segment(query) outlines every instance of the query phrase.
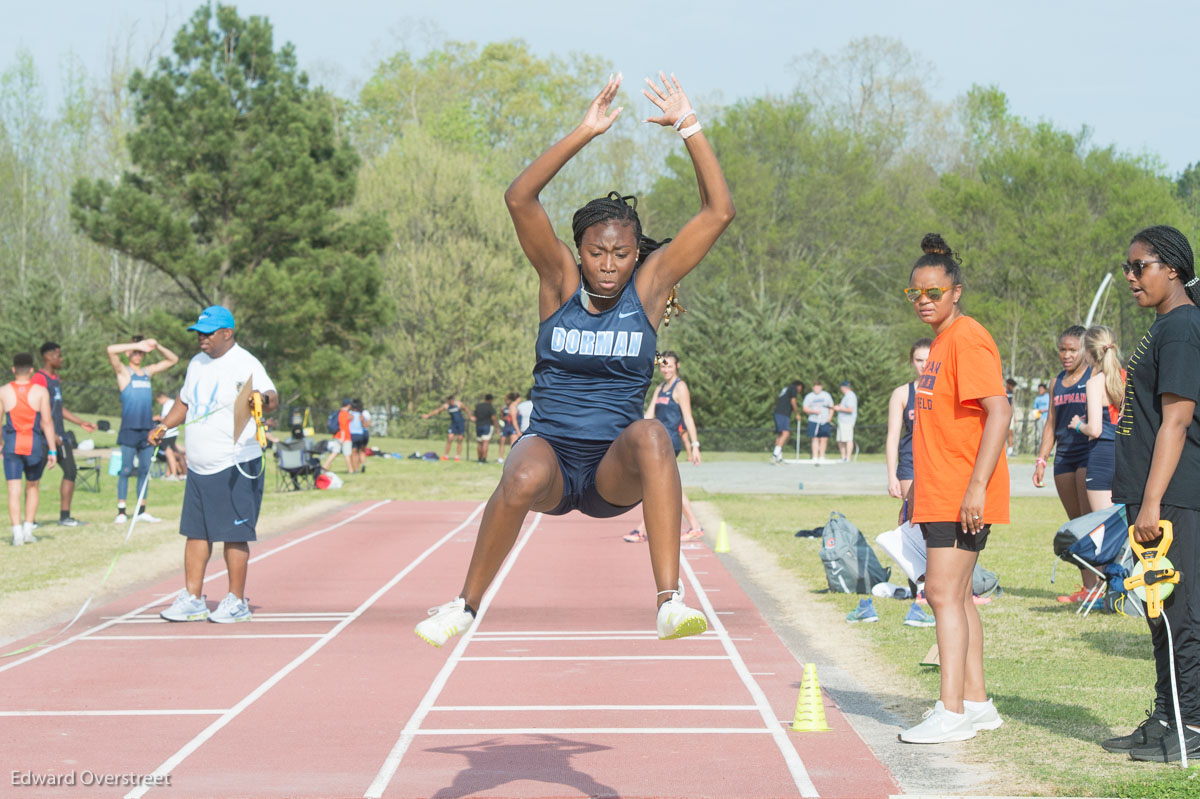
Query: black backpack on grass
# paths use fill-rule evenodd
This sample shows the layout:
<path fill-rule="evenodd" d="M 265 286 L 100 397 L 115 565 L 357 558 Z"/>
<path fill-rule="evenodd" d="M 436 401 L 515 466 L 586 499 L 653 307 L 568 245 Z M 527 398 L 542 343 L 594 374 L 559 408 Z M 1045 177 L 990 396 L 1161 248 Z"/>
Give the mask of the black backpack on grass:
<path fill-rule="evenodd" d="M 830 513 L 830 519 L 823 529 L 822 546 L 819 555 L 823 565 L 830 592 L 868 594 L 875 584 L 888 581 L 892 569 L 883 567 L 863 534 L 839 512 Z"/>

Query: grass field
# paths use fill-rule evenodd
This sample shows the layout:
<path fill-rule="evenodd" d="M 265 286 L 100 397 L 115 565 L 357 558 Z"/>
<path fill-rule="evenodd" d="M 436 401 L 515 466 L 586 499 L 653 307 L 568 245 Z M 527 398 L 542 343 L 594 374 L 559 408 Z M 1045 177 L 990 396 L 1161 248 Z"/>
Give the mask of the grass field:
<path fill-rule="evenodd" d="M 983 762 L 1010 782 L 1048 795 L 1166 797 L 1200 796 L 1200 771 L 1136 762 L 1102 752 L 1097 741 L 1132 728 L 1151 704 L 1153 676 L 1148 633 L 1143 620 L 1096 613 L 1082 619 L 1054 596 L 1071 591 L 1079 573 L 1061 563 L 1057 585 L 1049 584 L 1052 533 L 1062 523 L 1062 510 L 1052 498 L 1016 498 L 1012 504 L 1012 525 L 995 530 L 981 561 L 1000 575 L 1004 595 L 981 609 L 987 639 L 985 659 L 990 690 L 1007 722 L 1000 730 L 980 735 L 968 745 L 966 756 Z M 153 480 L 150 487 L 149 510 L 165 519 L 163 524 L 138 526 L 128 547 L 119 549 L 127 527 L 114 525 L 116 478 L 102 474 L 100 493 L 77 490 L 73 515 L 90 523 L 78 528 L 56 527 L 60 473 L 55 469 L 44 478 L 37 545 L 20 547 L 0 546 L 0 603 L 68 582 L 99 582 L 118 550 L 131 556 L 176 547 L 183 483 Z M 814 599 L 844 613 L 855 605 L 858 597 L 826 593 L 817 540 L 794 538 L 794 530 L 822 525 L 833 508 L 841 511 L 870 537 L 895 525 L 896 502 L 886 497 L 710 494 L 697 490 L 690 497 L 712 503 L 734 529 L 762 544 Z M 342 490 L 276 493 L 274 465 L 268 465 L 264 516 L 290 514 L 310 503 L 386 498 L 400 500 L 485 499 L 498 482 L 500 465 L 371 457 L 365 474 L 347 477 Z M 895 686 L 915 686 L 931 705 L 938 689 L 937 671 L 917 665 L 934 636 L 900 625 L 909 603 L 876 599 L 881 623 L 838 627 L 831 636 L 853 636 L 876 655 L 865 667 L 896 676 Z M 372 442 L 389 453 L 441 452 L 445 442 L 385 439 Z M 762 456 L 720 452 L 709 459 L 738 460 Z M 111 579 L 118 584 L 123 576 L 119 565 Z M 111 443 L 96 435 L 98 447 Z M 334 469 L 344 470 L 340 455 Z"/>

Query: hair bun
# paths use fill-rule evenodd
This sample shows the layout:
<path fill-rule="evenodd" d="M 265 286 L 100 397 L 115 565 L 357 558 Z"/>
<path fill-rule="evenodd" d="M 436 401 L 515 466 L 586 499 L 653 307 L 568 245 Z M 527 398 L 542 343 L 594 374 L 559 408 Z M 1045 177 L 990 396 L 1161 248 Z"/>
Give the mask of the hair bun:
<path fill-rule="evenodd" d="M 923 252 L 927 254 L 953 256 L 952 250 L 940 234 L 934 233 L 927 233 L 923 238 L 920 245 Z"/>

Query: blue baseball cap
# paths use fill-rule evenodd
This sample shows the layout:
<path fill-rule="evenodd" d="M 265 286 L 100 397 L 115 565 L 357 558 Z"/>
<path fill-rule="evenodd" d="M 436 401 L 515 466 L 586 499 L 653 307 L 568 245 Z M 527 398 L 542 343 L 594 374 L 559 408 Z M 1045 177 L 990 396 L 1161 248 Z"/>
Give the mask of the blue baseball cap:
<path fill-rule="evenodd" d="M 223 306 L 215 305 L 206 308 L 202 311 L 196 323 L 187 328 L 188 330 L 206 334 L 210 334 L 220 329 L 225 328 L 233 329 L 235 325 L 233 313 Z"/>

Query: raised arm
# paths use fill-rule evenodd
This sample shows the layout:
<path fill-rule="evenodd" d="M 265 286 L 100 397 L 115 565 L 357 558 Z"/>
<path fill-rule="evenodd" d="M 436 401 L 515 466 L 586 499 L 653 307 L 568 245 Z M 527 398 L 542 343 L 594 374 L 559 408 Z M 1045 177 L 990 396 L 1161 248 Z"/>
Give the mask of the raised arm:
<path fill-rule="evenodd" d="M 153 375 L 164 371 L 172 367 L 178 363 L 179 359 L 177 355 L 154 339 L 146 340 L 153 345 L 153 349 L 157 349 L 161 354 L 163 359 L 160 361 L 145 367 L 146 375 Z"/>
<path fill-rule="evenodd" d="M 574 256 L 570 248 L 555 235 L 552 224 L 539 198 L 540 193 L 563 166 L 593 139 L 607 131 L 620 114 L 622 108 L 610 109 L 621 82 L 620 74 L 611 77 L 589 107 L 582 122 L 565 137 L 544 152 L 519 174 L 506 191 L 504 197 L 522 248 L 540 278 L 539 303 L 542 321 L 547 318 L 578 288 L 578 276 Z"/>
<path fill-rule="evenodd" d="M 670 290 L 699 263 L 735 216 L 735 210 L 728 187 L 712 147 L 698 127 L 699 121 L 689 100 L 674 75 L 669 78 L 660 72 L 661 87 L 648 79 L 643 94 L 661 110 L 660 115 L 645 120 L 666 127 L 674 127 L 687 136 L 685 144 L 696 173 L 701 208 L 683 227 L 669 244 L 648 256 L 639 275 L 638 291 L 643 298 L 651 298 L 649 311 L 652 319 L 660 318 Z"/>

